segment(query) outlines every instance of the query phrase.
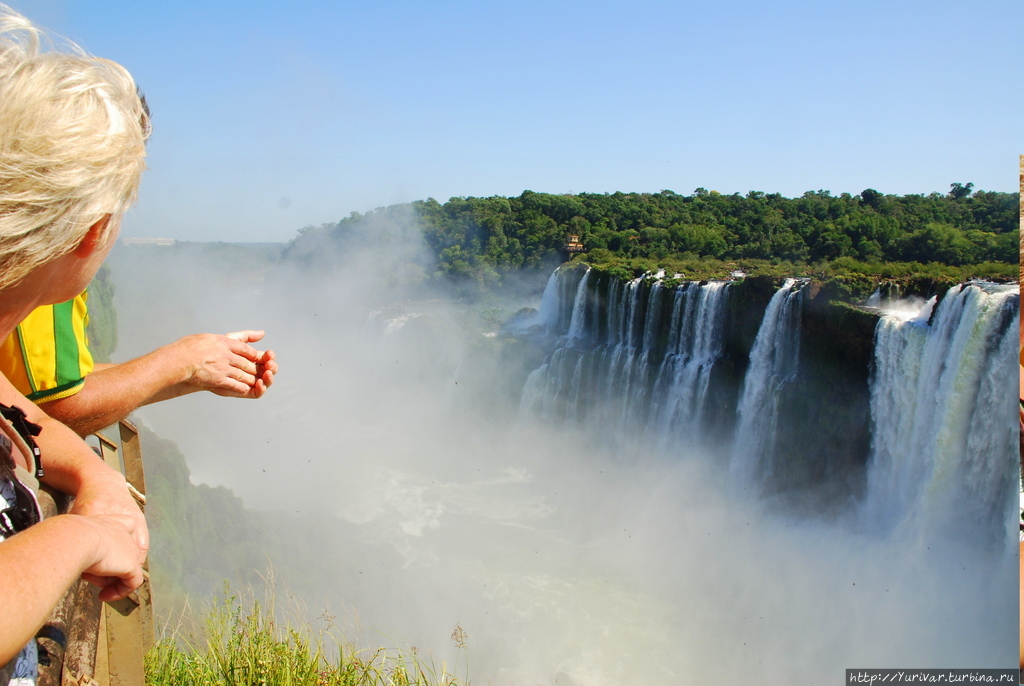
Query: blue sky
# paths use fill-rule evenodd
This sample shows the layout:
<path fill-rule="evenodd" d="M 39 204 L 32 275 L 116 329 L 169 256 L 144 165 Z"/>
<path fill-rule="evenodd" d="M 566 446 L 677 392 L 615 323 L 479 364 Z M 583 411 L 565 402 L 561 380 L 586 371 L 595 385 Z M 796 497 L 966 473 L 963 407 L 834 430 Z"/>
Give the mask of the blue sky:
<path fill-rule="evenodd" d="M 988 190 L 1016 191 L 1018 156 L 1024 149 L 1017 32 L 1024 23 L 1024 4 L 1018 1 L 858 0 L 844 3 L 738 0 L 711 2 L 434 2 L 382 1 L 374 2 L 99 2 L 23 0 L 12 7 L 97 54 L 129 67 L 152 103 L 155 131 L 139 203 L 123 224 L 124 235 L 172 237 L 185 240 L 286 241 L 302 226 L 333 222 L 355 211 L 428 197 L 517 195 L 525 189 L 551 193 L 673 190 L 687 195 L 699 186 L 727 193 L 757 190 L 795 196 L 816 189 L 855 193 L 869 187 L 891 194 L 945 192 L 954 180 Z"/>

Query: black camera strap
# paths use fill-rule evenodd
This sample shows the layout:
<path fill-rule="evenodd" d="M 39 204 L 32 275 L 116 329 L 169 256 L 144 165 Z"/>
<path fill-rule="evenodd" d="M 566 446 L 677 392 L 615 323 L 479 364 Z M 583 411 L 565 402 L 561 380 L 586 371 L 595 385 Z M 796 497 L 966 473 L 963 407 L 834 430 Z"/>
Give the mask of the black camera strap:
<path fill-rule="evenodd" d="M 35 479 L 43 479 L 44 473 L 41 462 L 41 452 L 34 439 L 43 430 L 40 425 L 28 421 L 25 412 L 16 406 L 7 406 L 0 403 L 0 415 L 7 419 L 29 447 L 33 454 L 35 465 Z"/>

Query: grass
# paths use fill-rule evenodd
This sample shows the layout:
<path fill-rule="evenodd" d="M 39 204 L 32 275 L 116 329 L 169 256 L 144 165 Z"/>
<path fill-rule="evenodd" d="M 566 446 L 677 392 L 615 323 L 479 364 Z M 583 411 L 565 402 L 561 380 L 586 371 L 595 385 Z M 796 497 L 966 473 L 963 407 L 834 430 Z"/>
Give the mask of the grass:
<path fill-rule="evenodd" d="M 146 684 L 152 686 L 468 686 L 468 677 L 459 679 L 443 665 L 439 668 L 424 663 L 413 649 L 406 653 L 379 648 L 369 651 L 357 650 L 352 643 L 339 641 L 332 633 L 333 617 L 323 615 L 328 623 L 327 630 L 314 630 L 308 622 L 298 627 L 276 621 L 273 602 L 261 603 L 251 597 L 241 598 L 226 589 L 223 597 L 213 603 L 201 628 L 186 634 L 180 627 L 155 645 L 146 656 Z M 465 655 L 465 634 L 457 624 L 452 636 L 460 655 Z"/>

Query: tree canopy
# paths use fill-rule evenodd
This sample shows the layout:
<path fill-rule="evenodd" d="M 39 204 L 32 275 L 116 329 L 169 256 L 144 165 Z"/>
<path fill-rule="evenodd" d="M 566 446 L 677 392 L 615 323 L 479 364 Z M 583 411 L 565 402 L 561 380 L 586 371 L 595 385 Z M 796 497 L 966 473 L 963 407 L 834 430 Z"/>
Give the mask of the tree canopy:
<path fill-rule="evenodd" d="M 435 277 L 472 278 L 482 283 L 499 282 L 504 274 L 522 268 L 537 268 L 561 261 L 567 235 L 578 235 L 588 252 L 605 251 L 619 258 L 655 260 L 709 258 L 723 260 L 756 259 L 811 264 L 849 258 L 866 263 L 899 262 L 935 263 L 958 266 L 989 262 L 1016 263 L 1018 259 L 1018 195 L 973 189 L 973 184 L 953 183 L 947 194 L 891 196 L 870 188 L 855 196 L 845 192 L 835 197 L 829 190 L 808 191 L 796 199 L 759 191 L 727 195 L 701 188 L 686 196 L 667 190 L 656 193 L 586 193 L 558 195 L 525 191 L 517 197 L 455 197 L 442 204 L 433 198 L 375 210 L 367 215 L 355 214 L 335 224 L 307 230 L 295 241 L 346 235 L 354 224 L 373 216 L 412 212 L 436 261 L 433 267 Z"/>

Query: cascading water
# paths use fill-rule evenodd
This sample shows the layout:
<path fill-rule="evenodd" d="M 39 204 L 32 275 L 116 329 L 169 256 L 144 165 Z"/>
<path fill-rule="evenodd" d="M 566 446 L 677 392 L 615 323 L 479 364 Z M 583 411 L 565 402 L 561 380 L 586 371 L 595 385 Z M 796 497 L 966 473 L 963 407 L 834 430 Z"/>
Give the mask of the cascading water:
<path fill-rule="evenodd" d="M 951 289 L 938 306 L 930 324 L 920 316 L 885 314 L 876 329 L 875 367 L 871 385 L 871 397 L 874 438 L 863 517 L 868 526 L 886 531 L 901 525 L 945 530 L 962 529 L 992 540 L 1013 540 L 1005 528 L 1013 524 L 1017 467 L 1017 431 L 1014 420 L 1019 293 L 1015 285 L 971 284 Z"/>
<path fill-rule="evenodd" d="M 681 438 L 684 434 L 690 436 L 703 428 L 707 394 L 713 366 L 722 353 L 725 306 L 728 291 L 726 282 L 710 282 L 702 287 L 694 284 L 675 292 L 669 329 L 668 351 L 658 374 L 653 397 L 657 406 L 652 415 L 652 427 L 660 433 Z"/>
<path fill-rule="evenodd" d="M 737 312 L 729 313 L 729 282 L 688 282 L 671 288 L 654 279 L 618 280 L 577 268 L 556 271 L 545 294 L 546 331 L 559 342 L 542 364 L 530 374 L 523 391 L 520 412 L 573 423 L 629 441 L 644 440 L 666 454 L 689 454 L 694 447 L 709 448 L 709 389 L 718 388 L 715 418 L 721 420 L 719 408 L 730 408 L 712 455 L 731 444 L 726 462 L 733 485 L 761 495 L 824 486 L 823 492 L 861 501 L 859 519 L 879 534 L 926 520 L 948 528 L 987 532 L 987 537 L 1006 541 L 1006 522 L 1012 522 L 1016 446 L 1013 399 L 1018 294 L 1014 286 L 971 284 L 951 289 L 941 301 L 876 296 L 868 308 L 880 317 L 876 326 L 870 387 L 865 382 L 862 412 L 838 404 L 820 415 L 825 422 L 856 421 L 864 438 L 861 459 L 827 463 L 838 450 L 848 448 L 841 433 L 832 434 L 833 446 L 808 459 L 792 436 L 806 430 L 808 443 L 821 439 L 798 408 L 810 403 L 831 403 L 829 397 L 801 398 L 808 377 L 820 371 L 803 360 L 801 345 L 805 291 L 803 282 L 788 278 L 769 299 L 745 364 L 737 363 L 734 342 L 729 365 L 744 376 L 730 386 L 714 380 Z M 844 400 L 854 391 L 846 386 L 833 388 Z M 787 428 L 788 444 L 779 439 Z"/>
<path fill-rule="evenodd" d="M 711 371 L 722 350 L 728 282 L 691 282 L 669 289 L 659 279 L 649 283 L 639 278 L 626 282 L 604 281 L 607 292 L 598 293 L 589 268 L 580 278 L 573 275 L 580 270 L 557 270 L 545 290 L 544 321 L 567 323 L 567 329 L 547 328 L 548 333 L 560 336 L 558 347 L 529 376 L 523 390 L 521 412 L 605 427 L 615 434 L 635 436 L 641 432 L 665 446 L 671 445 L 671 438 L 686 435 L 695 441 L 700 436 Z M 557 305 L 551 300 L 560 292 L 562 299 Z M 568 284 L 576 282 L 571 300 Z"/>
<path fill-rule="evenodd" d="M 774 444 L 778 419 L 780 392 L 783 386 L 792 381 L 796 372 L 799 354 L 799 326 L 801 310 L 801 289 L 796 279 L 787 279 L 773 296 L 766 310 L 750 355 L 750 364 L 746 374 L 738 407 L 739 422 L 730 461 L 730 471 L 736 484 L 741 487 L 760 486 L 771 476 L 775 466 Z"/>
<path fill-rule="evenodd" d="M 580 290 L 580 281 L 584 279 L 590 270 L 587 266 L 580 275 L 580 270 L 572 269 L 558 269 L 549 277 L 543 293 L 539 309 L 534 317 L 521 324 L 521 326 L 539 326 L 548 334 L 564 334 L 570 323 L 573 313 L 576 293 Z"/>
<path fill-rule="evenodd" d="M 580 280 L 576 290 L 576 294 L 573 303 L 569 327 L 567 334 L 567 338 L 572 339 L 578 339 L 583 337 L 585 332 L 586 306 L 587 296 L 587 284 L 592 270 L 588 267 Z"/>

